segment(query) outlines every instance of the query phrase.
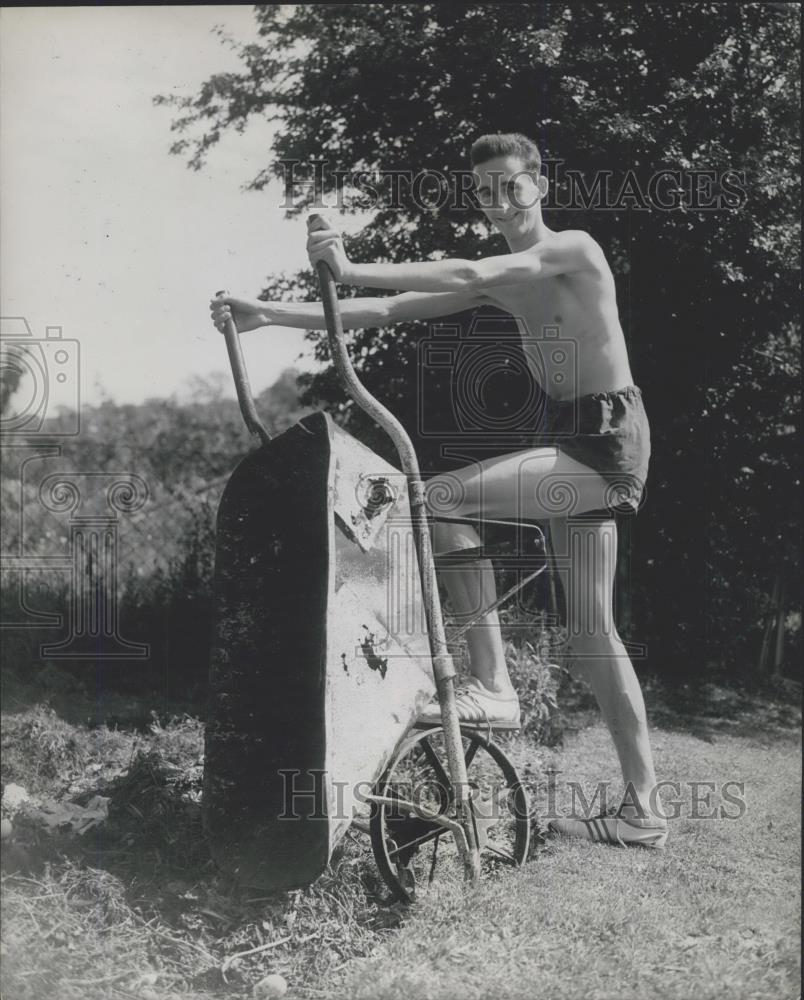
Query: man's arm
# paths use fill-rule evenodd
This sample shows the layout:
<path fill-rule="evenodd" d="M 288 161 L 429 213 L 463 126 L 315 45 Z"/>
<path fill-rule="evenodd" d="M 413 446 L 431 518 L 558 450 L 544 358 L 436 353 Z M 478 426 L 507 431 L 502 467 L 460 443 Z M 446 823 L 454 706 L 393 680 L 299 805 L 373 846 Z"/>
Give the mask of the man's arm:
<path fill-rule="evenodd" d="M 590 235 L 580 231 L 568 231 L 552 235 L 549 239 L 527 250 L 473 261 L 458 259 L 410 263 L 353 263 L 346 258 L 339 235 L 330 229 L 310 232 L 308 247 L 311 264 L 323 259 L 330 265 L 339 281 L 368 287 L 402 289 L 418 292 L 451 292 L 480 293 L 495 286 L 518 284 L 598 267 L 603 253 Z"/>
<path fill-rule="evenodd" d="M 383 326 L 408 321 L 428 319 L 454 314 L 481 304 L 486 300 L 482 293 L 473 291 L 437 292 L 407 292 L 388 297 L 340 299 L 339 308 L 344 328 L 348 329 Z M 308 329 L 326 329 L 322 303 L 296 303 L 274 302 L 264 304 L 270 306 L 270 324 Z"/>
<path fill-rule="evenodd" d="M 406 292 L 395 296 L 345 299 L 340 301 L 340 311 L 344 328 L 349 329 L 381 326 L 408 321 L 428 319 L 452 314 L 477 306 L 488 300 L 481 292 L 457 292 L 435 293 Z M 242 332 L 272 325 L 306 329 L 326 329 L 323 307 L 320 302 L 268 302 L 228 296 L 222 296 L 211 300 L 210 307 L 214 324 L 221 332 L 229 318 L 234 318 L 237 329 Z"/>

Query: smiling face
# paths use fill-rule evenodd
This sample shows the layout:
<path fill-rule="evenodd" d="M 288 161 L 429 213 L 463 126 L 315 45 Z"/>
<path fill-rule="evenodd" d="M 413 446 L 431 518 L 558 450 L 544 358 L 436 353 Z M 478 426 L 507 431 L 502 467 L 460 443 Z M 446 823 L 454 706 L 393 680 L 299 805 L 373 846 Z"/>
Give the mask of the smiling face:
<path fill-rule="evenodd" d="M 547 188 L 547 181 L 535 171 L 526 167 L 523 158 L 513 155 L 494 157 L 474 166 L 475 191 L 481 210 L 504 237 L 518 243 L 537 229 L 541 222 L 541 201 Z"/>

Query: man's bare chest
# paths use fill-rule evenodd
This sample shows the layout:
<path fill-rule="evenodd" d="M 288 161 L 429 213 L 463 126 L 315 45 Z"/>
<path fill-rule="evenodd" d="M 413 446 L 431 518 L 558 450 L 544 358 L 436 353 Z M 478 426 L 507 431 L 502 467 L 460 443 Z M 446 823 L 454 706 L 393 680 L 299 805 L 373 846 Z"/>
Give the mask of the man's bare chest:
<path fill-rule="evenodd" d="M 541 339 L 547 327 L 548 335 L 553 335 L 557 326 L 563 331 L 576 335 L 580 332 L 579 328 L 587 322 L 588 314 L 579 301 L 577 293 L 561 278 L 543 280 L 532 286 L 502 286 L 495 288 L 490 296 L 499 307 L 514 316 L 519 322 L 523 336 Z"/>

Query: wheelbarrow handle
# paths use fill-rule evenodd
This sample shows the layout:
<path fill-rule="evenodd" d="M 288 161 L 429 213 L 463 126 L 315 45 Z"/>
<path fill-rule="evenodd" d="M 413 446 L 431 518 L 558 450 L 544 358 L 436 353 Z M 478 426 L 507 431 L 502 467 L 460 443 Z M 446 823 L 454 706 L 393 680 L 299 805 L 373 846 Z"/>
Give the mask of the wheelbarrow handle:
<path fill-rule="evenodd" d="M 331 268 L 325 261 L 318 261 L 315 268 L 320 288 L 331 357 L 342 386 L 350 396 L 391 438 L 399 454 L 402 468 L 410 481 L 420 484 L 421 478 L 415 452 L 407 433 L 393 414 L 364 387 L 357 376 L 346 348 L 335 277 Z M 312 213 L 309 217 L 310 225 L 322 221 L 322 216 Z"/>
<path fill-rule="evenodd" d="M 402 469 L 408 481 L 411 524 L 418 560 L 423 602 L 432 658 L 434 677 L 441 710 L 449 775 L 454 790 L 457 810 L 465 837 L 466 849 L 461 849 L 466 877 L 475 880 L 481 868 L 466 766 L 455 698 L 455 667 L 447 644 L 428 523 L 423 483 L 415 450 L 408 434 L 396 417 L 363 386 L 354 370 L 345 345 L 334 274 L 326 262 L 320 260 L 315 267 L 320 286 L 331 354 L 342 385 L 352 398 L 391 438 L 398 452 Z M 315 222 L 320 217 L 312 215 L 309 222 Z"/>
<path fill-rule="evenodd" d="M 250 384 L 243 354 L 239 338 L 239 333 L 233 319 L 229 319 L 226 323 L 223 331 L 236 389 L 239 404 L 244 421 L 249 431 L 260 439 L 263 444 L 269 443 L 271 436 L 258 416 Z M 215 294 L 218 298 L 228 295 L 228 291 L 220 290 Z"/>

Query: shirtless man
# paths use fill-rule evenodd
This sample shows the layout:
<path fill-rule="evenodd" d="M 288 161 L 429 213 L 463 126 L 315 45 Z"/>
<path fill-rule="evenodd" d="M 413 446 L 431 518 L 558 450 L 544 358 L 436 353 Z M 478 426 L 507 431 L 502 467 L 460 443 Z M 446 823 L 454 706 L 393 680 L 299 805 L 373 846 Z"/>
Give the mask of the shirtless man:
<path fill-rule="evenodd" d="M 600 516 L 572 524 L 582 534 L 572 575 L 588 583 L 576 601 L 567 593 L 568 628 L 572 637 L 573 672 L 591 685 L 618 754 L 628 794 L 616 816 L 556 819 L 549 824 L 554 832 L 603 842 L 661 848 L 667 839 L 666 821 L 657 811 L 656 782 L 643 699 L 633 667 L 612 620 L 615 562 L 609 550 L 617 535 L 612 507 L 637 508 L 644 488 L 650 451 L 649 432 L 639 389 L 634 386 L 617 308 L 614 281 L 601 247 L 584 231 L 551 231 L 543 222 L 541 204 L 547 189 L 536 144 L 520 134 L 484 135 L 472 145 L 471 158 L 480 209 L 507 241 L 511 253 L 473 261 L 456 259 L 396 264 L 351 262 L 345 254 L 340 234 L 321 221 L 310 226 L 308 248 L 311 264 L 326 260 L 340 283 L 402 291 L 396 296 L 341 300 L 343 327 L 381 326 L 448 315 L 483 304 L 493 304 L 515 316 L 530 346 L 545 326 L 561 325 L 562 339 L 576 342 L 578 362 L 574 383 L 548 397 L 545 416 L 552 443 L 521 451 L 486 460 L 429 481 L 427 487 L 456 496 L 452 516 L 536 520 L 555 519 L 555 505 L 545 503 L 546 483 L 564 484 L 572 505 L 562 516 L 597 512 Z M 467 632 L 471 677 L 457 695 L 460 717 L 466 721 L 516 722 L 520 707 L 507 670 L 497 614 L 492 611 Z M 224 297 L 212 301 L 213 321 L 220 330 L 231 316 L 241 332 L 266 325 L 325 329 L 322 304 L 266 302 Z M 494 603 L 495 589 L 492 564 L 480 562 L 462 572 L 451 570 L 444 580 L 457 618 Z M 435 522 L 435 551 L 480 545 L 478 535 L 470 526 Z"/>

